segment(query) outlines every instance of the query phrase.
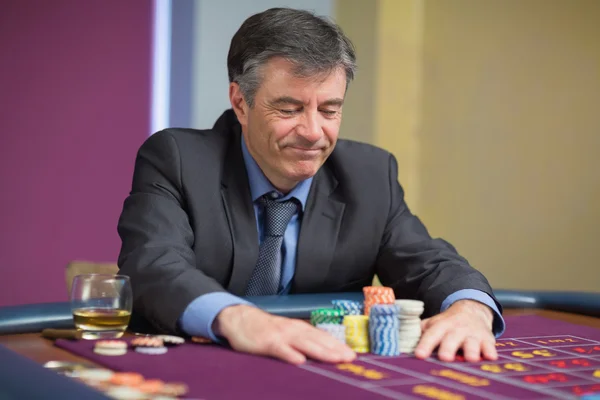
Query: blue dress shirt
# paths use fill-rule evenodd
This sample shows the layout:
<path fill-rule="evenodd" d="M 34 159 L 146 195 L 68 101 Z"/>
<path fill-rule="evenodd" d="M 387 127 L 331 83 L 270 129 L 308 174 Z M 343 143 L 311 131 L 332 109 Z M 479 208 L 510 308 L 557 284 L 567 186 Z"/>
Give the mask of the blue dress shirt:
<path fill-rule="evenodd" d="M 182 315 L 179 322 L 182 330 L 189 335 L 196 336 L 208 337 L 217 342 L 222 341 L 212 332 L 212 323 L 221 310 L 229 306 L 243 304 L 252 305 L 248 301 L 226 292 L 215 292 L 200 296 L 190 303 Z M 295 197 L 300 203 L 302 212 L 304 211 L 313 178 L 302 181 L 289 193 L 285 196 L 272 186 L 250 154 L 242 135 L 242 153 L 249 180 L 250 190 L 256 216 L 259 246 L 264 237 L 264 230 L 262 224 L 263 209 L 256 200 L 267 193 L 276 192 L 278 196 L 277 200 L 281 202 Z M 284 233 L 282 263 L 282 274 L 279 289 L 279 294 L 287 294 L 290 289 L 292 279 L 295 271 L 296 257 L 296 250 L 300 227 L 299 216 L 297 212 L 291 219 Z M 444 311 L 456 301 L 466 299 L 478 301 L 489 306 L 494 312 L 494 319 L 493 330 L 497 338 L 504 332 L 505 324 L 493 299 L 481 290 L 465 289 L 456 292 L 447 297 L 443 303 L 440 311 Z"/>

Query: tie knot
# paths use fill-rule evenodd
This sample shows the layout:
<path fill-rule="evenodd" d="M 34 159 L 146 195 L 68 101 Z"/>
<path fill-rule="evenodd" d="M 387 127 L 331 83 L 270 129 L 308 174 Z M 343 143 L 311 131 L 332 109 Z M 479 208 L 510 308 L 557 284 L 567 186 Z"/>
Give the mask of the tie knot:
<path fill-rule="evenodd" d="M 267 194 L 260 199 L 265 211 L 265 234 L 268 236 L 283 236 L 287 226 L 292 217 L 296 212 L 298 208 L 297 203 L 292 199 L 280 202 L 270 199 Z"/>

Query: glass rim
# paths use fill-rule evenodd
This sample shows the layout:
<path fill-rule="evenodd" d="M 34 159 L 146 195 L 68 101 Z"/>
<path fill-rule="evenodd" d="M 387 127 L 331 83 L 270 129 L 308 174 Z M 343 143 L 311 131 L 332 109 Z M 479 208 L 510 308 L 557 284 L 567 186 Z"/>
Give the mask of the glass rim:
<path fill-rule="evenodd" d="M 80 278 L 78 277 L 85 278 L 100 277 L 104 277 L 114 279 L 124 279 L 122 278 L 129 280 L 130 278 L 129 276 L 120 274 L 116 274 L 96 273 L 87 273 L 83 274 L 78 274 L 73 277 L 73 279 Z"/>

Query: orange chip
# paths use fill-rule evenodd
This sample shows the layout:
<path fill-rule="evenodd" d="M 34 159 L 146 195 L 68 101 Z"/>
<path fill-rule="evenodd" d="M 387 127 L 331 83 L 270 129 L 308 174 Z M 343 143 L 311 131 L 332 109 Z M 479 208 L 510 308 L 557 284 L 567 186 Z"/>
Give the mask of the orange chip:
<path fill-rule="evenodd" d="M 393 289 L 389 287 L 377 286 L 366 286 L 368 287 L 363 287 L 363 291 L 365 299 L 364 302 L 364 315 L 369 315 L 371 307 L 376 304 L 394 304 L 395 300 L 395 295 Z"/>
<path fill-rule="evenodd" d="M 121 372 L 119 373 L 115 373 L 111 378 L 110 382 L 116 385 L 137 386 L 145 380 L 141 374 L 133 372 Z"/>
<path fill-rule="evenodd" d="M 195 343 L 203 344 L 207 344 L 212 343 L 212 340 L 208 338 L 197 336 L 193 336 L 192 338 L 191 336 L 191 341 Z"/>
<path fill-rule="evenodd" d="M 381 287 L 375 286 L 366 286 L 368 287 L 363 287 L 363 293 L 366 294 L 374 294 L 380 292 Z"/>
<path fill-rule="evenodd" d="M 366 298 L 382 296 L 394 296 L 394 293 L 392 288 L 388 287 L 365 287 L 364 289 L 363 287 L 363 292 Z"/>
<path fill-rule="evenodd" d="M 156 379 L 149 379 L 151 380 L 146 380 L 136 386 L 137 389 L 145 393 L 154 394 L 160 394 L 164 386 L 165 385 L 163 381 Z"/>

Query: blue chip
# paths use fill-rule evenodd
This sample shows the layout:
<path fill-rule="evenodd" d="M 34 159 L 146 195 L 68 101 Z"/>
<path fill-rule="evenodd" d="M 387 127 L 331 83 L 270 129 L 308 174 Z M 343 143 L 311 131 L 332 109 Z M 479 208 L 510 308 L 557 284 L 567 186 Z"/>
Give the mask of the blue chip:
<path fill-rule="evenodd" d="M 342 299 L 338 300 L 332 300 L 333 308 L 338 309 L 344 311 L 345 315 L 362 315 L 364 310 L 363 304 L 360 302 L 349 300 L 345 300 Z"/>
<path fill-rule="evenodd" d="M 384 356 L 396 356 L 400 354 L 399 343 L 399 322 L 393 305 L 375 305 L 371 310 L 369 317 L 369 335 L 371 347 L 371 353 Z"/>
<path fill-rule="evenodd" d="M 398 309 L 396 305 L 394 304 L 374 304 L 370 309 L 370 313 L 369 311 L 370 316 L 373 315 L 392 315 L 396 316 L 398 313 Z"/>

